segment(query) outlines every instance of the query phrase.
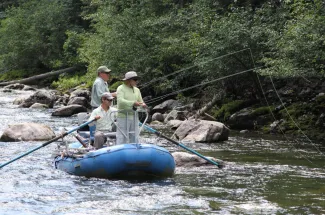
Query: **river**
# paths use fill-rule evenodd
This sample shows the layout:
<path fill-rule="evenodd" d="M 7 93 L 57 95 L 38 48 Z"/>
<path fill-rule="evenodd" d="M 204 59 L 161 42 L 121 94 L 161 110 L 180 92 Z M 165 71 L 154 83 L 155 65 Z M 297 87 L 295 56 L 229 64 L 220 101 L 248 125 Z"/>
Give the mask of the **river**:
<path fill-rule="evenodd" d="M 173 178 L 145 181 L 110 180 L 72 176 L 53 167 L 53 153 L 57 147 L 57 143 L 53 143 L 34 152 L 16 161 L 1 169 L 0 185 L 0 215 L 21 215 L 48 214 L 61 215 L 140 214 L 311 214 L 325 214 L 325 149 L 317 144 L 302 140 L 289 140 L 271 137 L 261 136 L 236 135 L 232 134 L 228 141 L 212 144 L 193 144 L 189 146 L 203 154 L 221 159 L 226 162 L 225 168 L 221 169 L 211 166 L 187 168 L 177 168 Z M 70 127 L 77 124 L 76 116 L 63 118 L 51 117 L 51 110 L 21 109 L 11 103 L 19 96 L 27 96 L 31 92 L 14 91 L 10 93 L 0 92 L 0 136 L 7 125 L 22 122 L 34 122 L 46 124 L 58 133 L 62 127 Z M 41 144 L 43 142 L 0 142 L 0 163 L 5 162 L 22 153 Z M 147 135 L 146 140 L 150 139 L 166 146 L 171 151 L 180 150 L 162 140 Z M 67 141 L 72 140 L 71 136 L 67 137 Z"/>

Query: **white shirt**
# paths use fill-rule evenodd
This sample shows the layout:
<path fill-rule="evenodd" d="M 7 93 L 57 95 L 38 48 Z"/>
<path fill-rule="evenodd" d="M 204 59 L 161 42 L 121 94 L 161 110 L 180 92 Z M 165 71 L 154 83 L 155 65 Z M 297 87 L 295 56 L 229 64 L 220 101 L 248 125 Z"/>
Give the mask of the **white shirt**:
<path fill-rule="evenodd" d="M 113 113 L 111 112 L 117 111 L 117 109 L 112 107 L 109 108 L 108 111 L 106 111 L 102 108 L 101 104 L 99 107 L 93 110 L 89 119 L 90 120 L 94 119 L 96 116 L 100 116 L 100 120 L 99 118 L 96 122 L 96 131 L 111 131 L 112 129 L 113 120 L 115 120 L 117 115 L 117 112 Z"/>

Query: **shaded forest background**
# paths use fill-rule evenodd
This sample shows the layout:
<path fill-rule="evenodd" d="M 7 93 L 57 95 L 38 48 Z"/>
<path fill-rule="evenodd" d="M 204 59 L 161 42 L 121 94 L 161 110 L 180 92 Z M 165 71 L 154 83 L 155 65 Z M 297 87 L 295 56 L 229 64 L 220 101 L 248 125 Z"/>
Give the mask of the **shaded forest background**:
<path fill-rule="evenodd" d="M 325 56 L 325 1 L 317 0 L 148 0 L 107 1 L 103 0 L 1 0 L 0 8 L 0 81 L 17 79 L 73 66 L 77 68 L 76 72 L 62 75 L 50 84 L 55 88 L 64 91 L 83 84 L 90 88 L 96 75 L 96 69 L 101 65 L 107 65 L 113 72 L 112 89 L 116 88 L 118 81 L 126 71 L 135 70 L 140 74 L 142 85 L 154 80 L 160 80 L 142 89 L 144 95 L 157 96 L 164 95 L 202 83 L 245 71 L 252 71 L 221 81 L 172 95 L 180 99 L 200 98 L 208 102 L 220 89 L 226 94 L 224 102 L 236 101 L 234 110 L 244 106 L 241 99 L 262 99 L 262 93 L 258 81 L 270 76 L 278 80 L 319 79 L 324 78 Z M 226 111 L 219 106 L 214 115 L 224 122 Z M 228 109 L 234 108 L 230 105 Z"/>

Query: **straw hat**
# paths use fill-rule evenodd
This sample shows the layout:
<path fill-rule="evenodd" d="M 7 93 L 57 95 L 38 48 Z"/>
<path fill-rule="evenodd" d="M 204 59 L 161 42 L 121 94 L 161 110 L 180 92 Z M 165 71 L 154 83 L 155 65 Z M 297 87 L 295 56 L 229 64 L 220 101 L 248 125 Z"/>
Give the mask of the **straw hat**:
<path fill-rule="evenodd" d="M 123 81 L 131 79 L 136 79 L 140 78 L 138 77 L 136 72 L 134 71 L 130 71 L 126 73 L 124 79 L 122 79 Z"/>

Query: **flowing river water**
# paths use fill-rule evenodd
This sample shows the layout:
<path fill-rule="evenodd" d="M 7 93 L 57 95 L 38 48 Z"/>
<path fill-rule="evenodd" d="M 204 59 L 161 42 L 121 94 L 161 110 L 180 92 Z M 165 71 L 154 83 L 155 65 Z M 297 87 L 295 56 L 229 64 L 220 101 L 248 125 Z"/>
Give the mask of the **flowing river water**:
<path fill-rule="evenodd" d="M 226 162 L 225 168 L 221 169 L 211 166 L 184 168 L 177 168 L 174 177 L 166 179 L 143 181 L 110 180 L 72 176 L 53 167 L 53 153 L 57 147 L 57 143 L 53 143 L 34 152 L 0 169 L 0 215 L 30 214 L 81 215 L 90 214 L 94 215 L 107 214 L 236 214 L 325 214 L 325 149 L 320 145 L 312 145 L 309 141 L 299 140 L 284 140 L 262 136 L 241 136 L 232 134 L 228 141 L 212 144 L 193 144 L 188 146 L 205 155 L 221 159 Z M 47 124 L 58 134 L 62 127 L 70 127 L 77 124 L 76 116 L 63 118 L 51 117 L 51 110 L 21 109 L 12 103 L 15 98 L 30 94 L 30 92 L 14 91 L 10 93 L 0 92 L 0 136 L 8 125 L 21 122 L 33 122 Z M 43 143 L 41 142 L 0 142 L 0 163 L 5 162 Z M 182 151 L 164 141 L 148 135 L 147 140 L 158 141 L 158 144 L 166 146 L 169 151 Z"/>

